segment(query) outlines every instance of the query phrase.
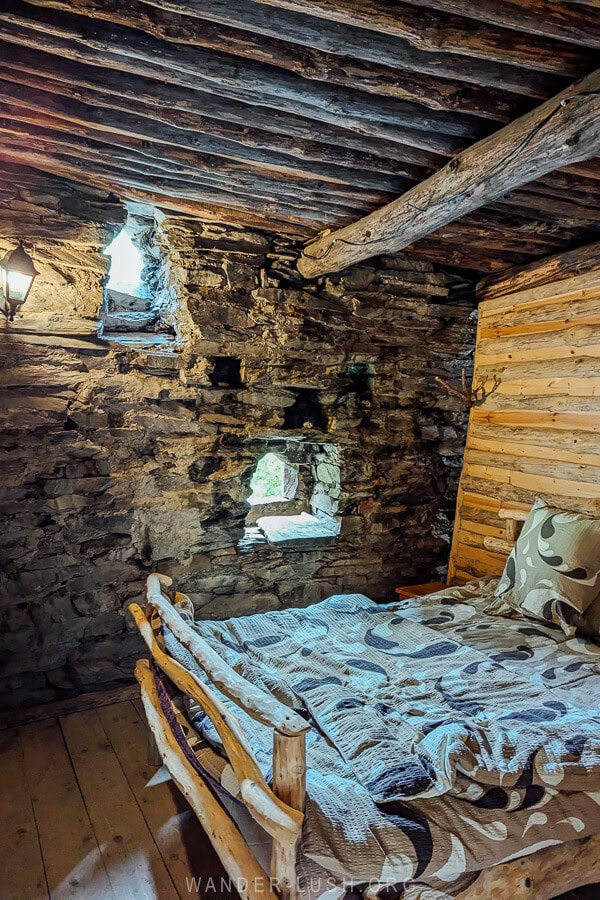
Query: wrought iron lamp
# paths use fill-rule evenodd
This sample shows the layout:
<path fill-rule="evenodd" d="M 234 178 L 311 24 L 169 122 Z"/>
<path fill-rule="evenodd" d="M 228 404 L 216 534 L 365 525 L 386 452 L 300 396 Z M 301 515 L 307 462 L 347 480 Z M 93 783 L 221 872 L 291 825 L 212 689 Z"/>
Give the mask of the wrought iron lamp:
<path fill-rule="evenodd" d="M 17 312 L 25 302 L 28 296 L 35 277 L 39 274 L 35 268 L 32 259 L 26 252 L 22 240 L 16 249 L 8 252 L 0 262 L 0 270 L 2 294 L 2 303 L 0 310 L 9 321 L 13 321 Z"/>

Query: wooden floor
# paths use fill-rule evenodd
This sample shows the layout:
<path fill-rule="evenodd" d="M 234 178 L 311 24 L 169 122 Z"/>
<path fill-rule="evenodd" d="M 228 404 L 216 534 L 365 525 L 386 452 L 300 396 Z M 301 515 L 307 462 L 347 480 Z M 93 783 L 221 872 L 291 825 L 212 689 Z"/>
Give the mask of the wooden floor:
<path fill-rule="evenodd" d="M 147 765 L 147 734 L 140 701 L 126 701 L 0 732 L 0 900 L 36 900 L 40 898 L 117 898 L 203 898 L 207 900 L 239 896 L 221 883 L 224 872 L 201 826 L 166 772 Z M 199 879 L 200 891 L 194 886 L 193 879 Z"/>
<path fill-rule="evenodd" d="M 144 898 L 201 898 L 205 900 L 234 900 L 239 894 L 228 887 L 226 875 L 198 820 L 165 771 L 147 765 L 147 732 L 140 700 L 130 700 L 0 731 L 0 900 L 25 900 L 78 898 L 86 900 Z M 564 900 L 590 900 L 600 896 L 598 885 L 564 895 Z"/>

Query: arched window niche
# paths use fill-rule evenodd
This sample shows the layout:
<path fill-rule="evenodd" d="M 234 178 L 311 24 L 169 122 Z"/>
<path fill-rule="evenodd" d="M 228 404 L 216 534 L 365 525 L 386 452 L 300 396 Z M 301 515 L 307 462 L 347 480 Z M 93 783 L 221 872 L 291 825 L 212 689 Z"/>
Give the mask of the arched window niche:
<path fill-rule="evenodd" d="M 244 536 L 239 549 L 248 550 L 265 542 L 282 547 L 298 546 L 306 548 L 310 545 L 328 543 L 340 533 L 341 523 L 338 513 L 341 494 L 341 470 L 339 453 L 335 445 L 297 442 L 270 445 L 255 464 L 250 482 L 249 509 L 246 519 Z"/>

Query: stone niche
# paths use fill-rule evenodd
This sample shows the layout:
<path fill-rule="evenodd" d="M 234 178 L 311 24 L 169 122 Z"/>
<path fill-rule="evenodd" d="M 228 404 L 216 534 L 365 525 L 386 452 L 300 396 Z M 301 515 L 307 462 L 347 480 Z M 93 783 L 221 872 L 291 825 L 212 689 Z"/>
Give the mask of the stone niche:
<path fill-rule="evenodd" d="M 153 214 L 153 247 L 161 248 L 152 272 L 158 304 L 171 335 L 163 343 L 156 333 L 116 340 L 95 337 L 108 261 L 101 253 L 125 221 L 125 209 L 110 195 L 34 172 L 16 171 L 0 168 L 0 246 L 8 248 L 21 235 L 32 242 L 35 261 L 44 270 L 14 327 L 1 326 L 0 413 L 0 504 L 3 524 L 0 583 L 0 700 L 5 706 L 42 702 L 128 682 L 142 645 L 125 612 L 128 603 L 143 598 L 145 576 L 154 569 L 170 575 L 192 598 L 199 617 L 223 617 L 316 602 L 335 592 L 362 591 L 379 601 L 391 600 L 397 583 L 437 579 L 445 572 L 467 416 L 463 403 L 435 382 L 436 374 L 452 379 L 471 366 L 474 339 L 473 288 L 466 275 L 398 253 L 313 282 L 304 282 L 293 268 L 301 243 L 289 237 Z M 251 481 L 259 459 L 273 447 L 295 453 L 307 512 L 332 515 L 339 521 L 340 533 L 316 546 L 300 540 L 284 547 L 265 540 L 245 542 Z"/>

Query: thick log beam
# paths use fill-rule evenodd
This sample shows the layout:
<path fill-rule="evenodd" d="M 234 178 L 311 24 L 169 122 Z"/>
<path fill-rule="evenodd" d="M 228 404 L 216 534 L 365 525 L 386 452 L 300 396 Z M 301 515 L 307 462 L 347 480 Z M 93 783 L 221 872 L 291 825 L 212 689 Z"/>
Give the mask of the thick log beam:
<path fill-rule="evenodd" d="M 349 265 L 377 254 L 396 252 L 450 222 L 559 167 L 589 159 L 600 151 L 600 70 L 597 70 L 525 116 L 461 153 L 437 173 L 390 204 L 351 225 L 320 237 L 305 249 L 298 263 L 300 273 L 308 278 L 339 270 Z"/>

